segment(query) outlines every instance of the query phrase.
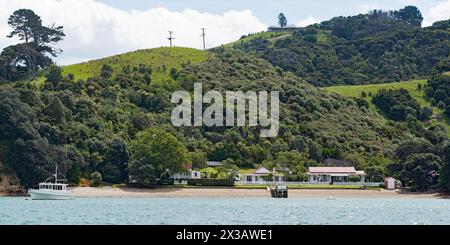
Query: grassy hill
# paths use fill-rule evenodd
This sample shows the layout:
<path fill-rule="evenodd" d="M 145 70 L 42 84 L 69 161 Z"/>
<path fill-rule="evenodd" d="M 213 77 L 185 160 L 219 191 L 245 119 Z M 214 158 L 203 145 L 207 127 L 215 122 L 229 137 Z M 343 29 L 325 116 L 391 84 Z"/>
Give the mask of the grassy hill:
<path fill-rule="evenodd" d="M 332 93 L 334 92 L 345 96 L 356 97 L 361 97 L 363 90 L 367 94 L 375 94 L 381 89 L 398 89 L 402 88 L 406 89 L 410 93 L 413 98 L 417 100 L 421 106 L 431 106 L 429 101 L 426 100 L 424 94 L 423 90 L 418 90 L 418 84 L 426 85 L 427 80 L 412 80 L 410 81 L 404 81 L 400 82 L 379 84 L 359 85 L 353 85 L 333 86 L 324 88 L 327 92 Z M 373 110 L 375 107 L 371 102 L 371 97 L 369 96 L 365 99 L 370 102 L 370 106 Z"/>
<path fill-rule="evenodd" d="M 76 79 L 87 79 L 88 77 L 97 76 L 100 71 L 102 66 L 106 64 L 112 67 L 115 75 L 122 71 L 122 67 L 129 65 L 132 67 L 142 64 L 151 66 L 152 70 L 152 81 L 160 81 L 169 78 L 170 69 L 174 68 L 180 70 L 183 65 L 202 62 L 206 60 L 208 56 L 208 52 L 201 51 L 196 49 L 179 47 L 163 47 L 151 49 L 140 50 L 117 55 L 105 58 L 67 66 L 63 68 L 65 74 L 73 74 Z"/>
<path fill-rule="evenodd" d="M 261 32 L 256 34 L 252 34 L 247 36 L 244 36 L 240 39 L 236 41 L 224 45 L 224 47 L 233 47 L 237 44 L 248 43 L 255 39 L 263 39 L 268 41 L 272 43 L 275 43 L 276 41 L 284 39 L 292 36 L 292 32 L 276 32 L 264 31 L 266 32 Z"/>
<path fill-rule="evenodd" d="M 421 107 L 428 107 L 432 108 L 435 114 L 440 114 L 443 112 L 439 108 L 432 106 L 429 100 L 425 97 L 424 90 L 419 90 L 418 87 L 419 84 L 426 86 L 427 80 L 412 80 L 410 81 L 404 81 L 400 82 L 379 84 L 359 85 L 337 86 L 333 86 L 324 88 L 324 90 L 330 93 L 337 93 L 341 95 L 352 97 L 361 97 L 362 92 L 364 92 L 368 95 L 365 99 L 369 102 L 369 105 L 372 110 L 377 111 L 375 105 L 371 102 L 371 98 L 370 94 L 374 95 L 381 89 L 398 89 L 402 88 L 407 90 L 415 100 L 417 100 Z M 450 133 L 450 128 L 449 119 L 445 118 L 446 122 L 446 126 Z"/>

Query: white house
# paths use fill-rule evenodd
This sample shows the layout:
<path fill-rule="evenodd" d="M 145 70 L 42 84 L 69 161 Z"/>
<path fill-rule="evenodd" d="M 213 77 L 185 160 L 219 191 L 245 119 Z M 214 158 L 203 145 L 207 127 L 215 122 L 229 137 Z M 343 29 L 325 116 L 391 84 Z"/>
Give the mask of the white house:
<path fill-rule="evenodd" d="M 300 27 L 293 25 L 287 25 L 283 27 L 281 27 L 278 25 L 272 25 L 268 27 L 268 31 L 273 32 L 292 32 L 296 31 L 301 28 Z"/>
<path fill-rule="evenodd" d="M 266 181 L 283 182 L 284 180 L 284 175 L 276 172 L 275 170 L 271 171 L 263 167 L 260 167 L 252 173 L 251 174 L 247 174 L 241 175 L 241 181 L 243 181 L 249 183 L 268 182 Z"/>
<path fill-rule="evenodd" d="M 360 182 L 365 182 L 365 175 L 364 171 L 356 171 L 354 167 L 309 167 L 307 174 L 309 177 L 309 182 L 314 183 L 325 183 L 346 182 L 350 182 L 349 178 L 353 176 L 360 178 Z"/>
<path fill-rule="evenodd" d="M 200 171 L 196 171 L 192 169 L 192 164 L 188 164 L 184 166 L 185 170 L 185 171 L 178 173 L 175 174 L 171 177 L 175 180 L 181 182 L 184 180 L 191 179 L 199 179 L 201 178 L 201 174 Z"/>

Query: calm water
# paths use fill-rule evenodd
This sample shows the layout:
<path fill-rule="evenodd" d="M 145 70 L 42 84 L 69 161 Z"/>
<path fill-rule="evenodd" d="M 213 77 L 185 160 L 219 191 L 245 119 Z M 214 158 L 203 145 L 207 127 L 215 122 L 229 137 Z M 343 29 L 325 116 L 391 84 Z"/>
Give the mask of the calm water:
<path fill-rule="evenodd" d="M 18 197 L 0 197 L 0 224 L 175 224 L 302 224 L 430 224 L 450 224 L 450 200 L 438 199 L 409 199 L 339 198 L 335 200 L 328 200 L 324 198 L 296 198 L 282 199 L 260 198 L 79 198 L 67 201 L 33 201 Z"/>

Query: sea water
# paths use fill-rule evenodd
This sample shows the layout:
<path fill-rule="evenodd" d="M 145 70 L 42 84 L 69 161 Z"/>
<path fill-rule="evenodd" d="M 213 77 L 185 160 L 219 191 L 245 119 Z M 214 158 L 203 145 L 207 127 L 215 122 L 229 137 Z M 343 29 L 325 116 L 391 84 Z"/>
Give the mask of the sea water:
<path fill-rule="evenodd" d="M 73 200 L 61 201 L 39 201 L 27 200 L 23 197 L 0 197 L 0 224 L 24 224 L 28 225 L 41 224 L 148 224 L 166 225 L 226 224 L 267 224 L 271 225 L 282 224 L 307 225 L 312 224 L 402 224 L 408 225 L 421 224 L 450 224 L 450 200 L 446 199 L 387 198 L 338 198 L 331 200 L 324 198 L 295 198 L 283 199 L 261 198 L 77 198 Z"/>

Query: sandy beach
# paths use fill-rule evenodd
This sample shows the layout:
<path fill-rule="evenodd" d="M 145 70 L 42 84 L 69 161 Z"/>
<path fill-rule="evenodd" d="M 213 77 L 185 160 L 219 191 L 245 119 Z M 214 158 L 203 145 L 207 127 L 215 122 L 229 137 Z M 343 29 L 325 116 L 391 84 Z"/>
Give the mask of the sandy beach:
<path fill-rule="evenodd" d="M 225 188 L 161 188 L 149 189 L 127 188 L 120 188 L 104 187 L 100 188 L 86 187 L 77 187 L 72 189 L 76 197 L 254 197 L 269 198 L 270 196 L 269 192 L 264 189 L 247 189 Z M 331 197 L 340 198 L 350 197 L 357 198 L 442 198 L 442 196 L 435 194 L 430 194 L 422 193 L 418 194 L 412 193 L 400 193 L 395 191 L 379 190 L 352 190 L 320 189 L 289 189 L 289 197 L 314 197 L 327 198 Z"/>

